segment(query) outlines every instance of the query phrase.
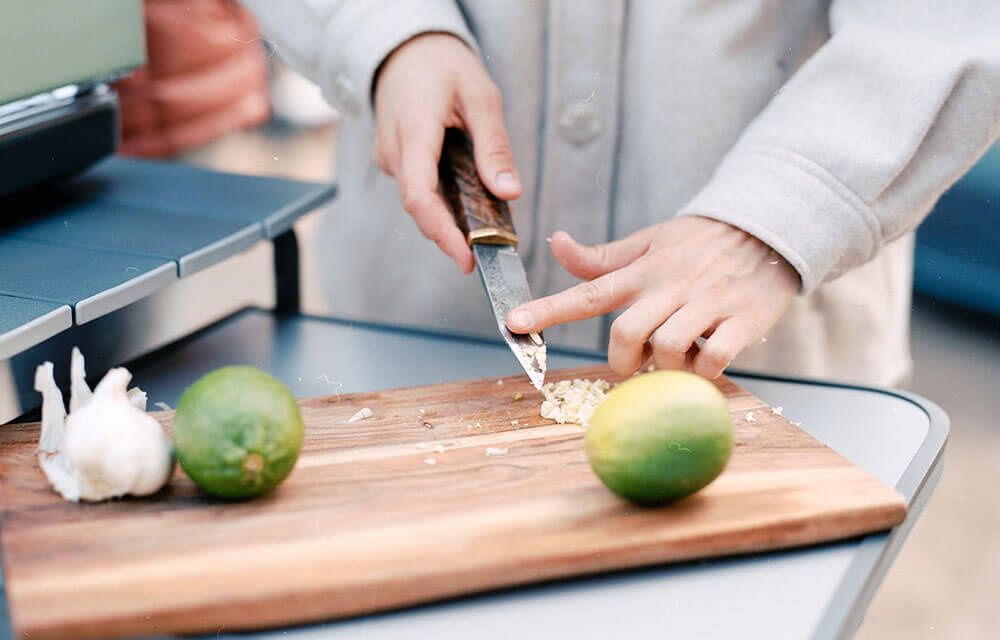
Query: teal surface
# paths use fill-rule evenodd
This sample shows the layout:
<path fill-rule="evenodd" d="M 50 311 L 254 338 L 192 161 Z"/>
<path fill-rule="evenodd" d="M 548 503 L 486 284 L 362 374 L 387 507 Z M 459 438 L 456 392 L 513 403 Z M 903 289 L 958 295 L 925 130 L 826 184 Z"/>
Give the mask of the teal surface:
<path fill-rule="evenodd" d="M 178 261 L 195 252 L 216 243 L 223 243 L 237 233 L 246 232 L 252 233 L 251 242 L 263 238 L 262 227 L 256 223 L 180 214 L 107 203 L 96 202 L 82 204 L 72 203 L 58 207 L 44 215 L 23 220 L 8 230 L 8 236 L 78 247 L 111 250 Z"/>
<path fill-rule="evenodd" d="M 969 308 L 1000 315 L 1000 205 L 1000 144 L 993 146 L 974 167 L 940 198 L 934 209 L 917 231 L 914 271 L 914 287 L 917 292 Z"/>
<path fill-rule="evenodd" d="M 4 339 L 3 334 L 16 329 L 23 325 L 33 321 L 63 306 L 59 303 L 27 299 L 4 295 L 0 295 L 0 307 L 3 311 L 0 315 L 0 340 Z"/>
<path fill-rule="evenodd" d="M 169 262 L 162 259 L 67 246 L 8 237 L 0 237 L 0 294 L 12 295 L 42 301 L 73 305 L 85 299 L 130 281 Z"/>
<path fill-rule="evenodd" d="M 222 173 L 179 164 L 119 157 L 113 157 L 98 164 L 94 168 L 64 187 L 96 201 L 171 213 L 264 224 L 265 237 L 272 237 L 289 228 L 293 220 L 333 197 L 333 184 L 319 184 L 285 179 Z"/>
<path fill-rule="evenodd" d="M 36 344 L 60 333 L 72 325 L 72 312 L 68 305 L 0 295 L 0 361 L 7 359 Z"/>
<path fill-rule="evenodd" d="M 271 238 L 291 228 L 294 220 L 334 197 L 334 184 L 318 184 L 277 178 L 228 174 L 172 163 L 113 157 L 68 181 L 0 198 L 0 293 L 72 307 L 75 322 L 81 325 L 157 291 L 174 280 L 211 266 L 265 238 Z M 18 333 L 16 344 L 25 349 L 49 336 L 32 330 Z M 0 306 L 1 326 L 20 327 L 24 316 Z"/>

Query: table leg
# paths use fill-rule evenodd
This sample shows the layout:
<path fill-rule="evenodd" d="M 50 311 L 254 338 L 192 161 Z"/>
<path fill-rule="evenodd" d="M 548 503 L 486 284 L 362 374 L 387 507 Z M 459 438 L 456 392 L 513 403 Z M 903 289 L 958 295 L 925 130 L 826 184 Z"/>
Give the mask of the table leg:
<path fill-rule="evenodd" d="M 275 302 L 275 312 L 279 314 L 299 314 L 301 305 L 300 268 L 299 251 L 297 237 L 293 228 L 273 237 L 273 260 L 274 264 L 276 293 Z"/>

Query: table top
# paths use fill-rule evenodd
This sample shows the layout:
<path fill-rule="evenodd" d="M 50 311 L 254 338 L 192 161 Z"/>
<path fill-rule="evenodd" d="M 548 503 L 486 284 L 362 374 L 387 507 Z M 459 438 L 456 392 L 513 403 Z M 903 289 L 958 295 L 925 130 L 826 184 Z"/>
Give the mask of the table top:
<path fill-rule="evenodd" d="M 3 198 L 0 223 L 0 334 L 0 360 L 6 359 L 67 329 L 73 323 L 81 325 L 145 297 L 177 280 L 217 263 L 266 238 L 272 238 L 291 228 L 295 219 L 334 197 L 334 184 L 319 184 L 276 178 L 228 174 L 177 164 L 113 156 L 71 180 L 42 189 Z"/>
<path fill-rule="evenodd" d="M 946 415 L 933 403 L 903 392 L 737 374 L 732 379 L 771 405 L 782 406 L 789 419 L 802 422 L 802 428 L 883 481 L 901 491 L 911 507 L 906 521 L 890 532 L 811 548 L 634 570 L 501 591 L 357 619 L 235 636 L 241 638 L 462 638 L 473 628 L 478 638 L 569 636 L 606 639 L 622 631 L 704 638 L 841 638 L 852 634 L 884 574 L 935 485 L 948 428 Z M 302 397 L 514 374 L 520 370 L 502 342 L 402 328 L 297 316 L 279 316 L 251 308 L 132 365 L 136 383 L 146 389 L 151 403 L 161 401 L 174 405 L 185 387 L 202 374 L 223 365 L 248 364 L 267 370 L 286 383 L 295 395 Z M 551 349 L 550 370 L 600 362 L 602 354 Z"/>

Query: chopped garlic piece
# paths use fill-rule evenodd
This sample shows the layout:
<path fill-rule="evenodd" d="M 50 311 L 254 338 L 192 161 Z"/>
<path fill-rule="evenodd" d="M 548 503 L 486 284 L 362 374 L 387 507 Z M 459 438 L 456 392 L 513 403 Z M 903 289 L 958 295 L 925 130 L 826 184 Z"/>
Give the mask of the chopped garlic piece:
<path fill-rule="evenodd" d="M 497 385 L 500 386 L 502 386 L 504 383 L 502 379 L 498 379 L 497 381 Z"/>
<path fill-rule="evenodd" d="M 755 422 L 756 420 L 754 416 L 752 411 L 746 413 L 745 418 L 746 422 Z"/>
<path fill-rule="evenodd" d="M 610 386 L 607 381 L 600 379 L 595 381 L 575 379 L 545 384 L 541 390 L 545 400 L 541 403 L 540 414 L 543 418 L 552 419 L 559 423 L 574 423 L 584 425 L 588 423 L 593 413 L 605 398 Z"/>
<path fill-rule="evenodd" d="M 427 458 L 422 461 L 426 464 L 432 466 L 436 464 L 436 460 L 433 458 Z"/>
<path fill-rule="evenodd" d="M 430 444 L 426 442 L 421 442 L 416 444 L 416 448 L 425 450 L 426 449 L 430 448 Z"/>
<path fill-rule="evenodd" d="M 167 411 L 171 410 L 171 408 L 169 404 L 161 401 L 159 402 L 154 403 L 154 406 L 162 410 Z"/>
<path fill-rule="evenodd" d="M 353 423 L 365 419 L 373 417 L 374 415 L 373 411 L 369 407 L 364 407 L 354 414 L 352 417 L 348 419 L 348 423 Z"/>
<path fill-rule="evenodd" d="M 513 419 L 510 424 L 513 426 L 514 426 L 518 425 L 518 421 L 517 419 Z"/>
<path fill-rule="evenodd" d="M 443 453 L 446 451 L 445 450 L 444 446 L 440 444 L 437 444 L 433 446 L 433 450 L 437 453 Z"/>
<path fill-rule="evenodd" d="M 546 370 L 547 360 L 547 347 L 544 345 L 540 345 L 535 351 L 533 355 L 533 359 L 538 368 L 544 371 Z"/>
<path fill-rule="evenodd" d="M 776 415 L 783 415 L 783 407 L 780 406 L 772 408 L 772 413 Z"/>
<path fill-rule="evenodd" d="M 798 427 L 800 427 L 802 424 L 802 422 L 792 422 L 792 424 Z"/>
<path fill-rule="evenodd" d="M 502 455 L 506 455 L 508 452 L 508 448 L 488 447 L 486 449 L 486 456 Z"/>
<path fill-rule="evenodd" d="M 479 428 L 481 427 L 481 423 L 480 422 L 476 422 L 474 426 L 477 428 Z"/>
<path fill-rule="evenodd" d="M 529 336 L 533 342 L 537 345 L 541 346 L 543 344 L 543 340 L 542 339 L 538 333 L 530 333 Z"/>
<path fill-rule="evenodd" d="M 70 376 L 71 392 L 70 405 L 69 409 L 71 413 L 89 402 L 92 396 L 92 392 L 86 382 L 85 362 L 82 354 L 78 347 L 74 346 L 71 353 L 71 363 Z"/>

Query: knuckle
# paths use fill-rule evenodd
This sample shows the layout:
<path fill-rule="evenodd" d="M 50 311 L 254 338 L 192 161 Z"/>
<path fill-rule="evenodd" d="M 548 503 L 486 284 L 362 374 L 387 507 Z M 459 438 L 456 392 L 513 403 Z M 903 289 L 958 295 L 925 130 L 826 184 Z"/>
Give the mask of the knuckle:
<path fill-rule="evenodd" d="M 491 109 L 502 109 L 503 100 L 501 91 L 497 85 L 493 82 L 487 82 L 482 86 L 478 92 L 479 99 L 484 106 Z"/>
<path fill-rule="evenodd" d="M 391 176 L 391 169 L 387 161 L 384 153 L 380 149 L 376 148 L 374 154 L 374 159 L 377 165 L 381 171 Z"/>
<path fill-rule="evenodd" d="M 601 292 L 600 287 L 593 282 L 586 281 L 579 284 L 574 287 L 575 293 L 578 300 L 584 311 L 589 312 L 594 312 L 600 307 Z"/>
<path fill-rule="evenodd" d="M 708 341 L 701 348 L 699 354 L 699 358 L 712 369 L 720 371 L 726 368 L 735 356 L 731 349 L 725 348 Z"/>
<path fill-rule="evenodd" d="M 612 342 L 616 344 L 629 345 L 634 345 L 642 341 L 644 337 L 639 329 L 630 323 L 626 322 L 621 317 L 612 323 L 610 330 L 610 337 Z"/>
<path fill-rule="evenodd" d="M 439 226 L 433 226 L 431 227 L 421 227 L 421 233 L 429 240 L 433 242 L 443 249 L 447 239 L 446 230 Z"/>
<path fill-rule="evenodd" d="M 657 332 L 651 341 L 654 353 L 659 356 L 666 358 L 674 358 L 686 352 L 690 346 L 677 336 L 666 332 Z"/>
<path fill-rule="evenodd" d="M 594 245 L 593 250 L 597 263 L 603 267 L 608 267 L 610 256 L 607 245 L 604 244 Z"/>
<path fill-rule="evenodd" d="M 426 202 L 426 196 L 422 191 L 409 187 L 403 187 L 401 195 L 402 204 L 404 209 L 411 214 L 415 214 L 423 210 Z"/>
<path fill-rule="evenodd" d="M 490 137 L 485 144 L 485 152 L 487 157 L 498 159 L 506 161 L 512 158 L 512 150 L 508 139 L 504 134 L 497 133 Z"/>

